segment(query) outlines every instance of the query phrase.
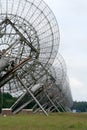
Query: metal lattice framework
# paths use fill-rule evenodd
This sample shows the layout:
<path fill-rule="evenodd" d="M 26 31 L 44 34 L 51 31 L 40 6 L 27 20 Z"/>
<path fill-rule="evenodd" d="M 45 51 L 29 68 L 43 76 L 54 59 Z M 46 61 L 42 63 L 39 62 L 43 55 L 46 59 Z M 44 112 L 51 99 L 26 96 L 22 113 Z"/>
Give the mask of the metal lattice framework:
<path fill-rule="evenodd" d="M 31 56 L 36 59 L 37 58 L 39 58 L 39 61 L 45 64 L 49 62 L 51 64 L 52 64 L 57 53 L 59 44 L 59 31 L 57 23 L 54 15 L 47 5 L 41 0 L 14 0 L 3 0 L 5 1 L 0 0 L 0 33 L 0 41 L 2 50 L 5 49 L 5 54 L 3 55 L 9 56 L 9 54 L 13 61 L 13 57 L 18 64 L 23 58 L 30 56 Z"/>
<path fill-rule="evenodd" d="M 55 17 L 52 11 L 51 10 L 43 0 L 0 0 L 0 84 L 1 92 L 7 93 L 8 92 L 9 93 L 13 96 L 17 97 L 17 100 L 11 107 L 12 112 L 15 114 L 19 112 L 28 105 L 33 104 L 32 108 L 33 112 L 37 112 L 41 109 L 48 116 L 47 112 L 58 111 L 56 112 L 64 111 L 68 111 L 71 109 L 69 109 L 72 105 L 72 98 L 70 88 L 68 83 L 67 76 L 66 66 L 63 58 L 59 53 L 56 59 L 55 58 L 57 54 L 58 53 L 59 43 L 60 38 L 59 37 L 59 30 L 57 22 Z M 53 64 L 54 60 L 54 59 L 57 61 Z"/>
<path fill-rule="evenodd" d="M 60 110 L 65 111 L 70 111 L 70 109 L 69 109 L 72 105 L 72 99 L 71 92 L 67 78 L 66 71 L 65 71 L 66 69 L 64 60 L 61 55 L 57 55 L 59 56 L 59 59 L 57 56 L 57 62 L 58 68 L 57 66 L 57 71 L 54 70 L 56 69 L 52 66 L 48 72 L 48 69 L 50 65 L 49 64 L 47 68 L 45 68 L 39 63 L 37 63 L 37 66 L 39 66 L 40 64 L 41 70 L 38 71 L 38 77 L 40 74 L 39 80 L 37 80 L 37 81 L 31 88 L 31 90 L 39 102 L 44 108 L 47 112 L 52 111 L 50 112 L 55 111 L 60 112 Z M 28 97 L 28 92 L 24 93 L 23 94 L 12 107 L 13 113 L 17 113 L 32 102 L 33 102 L 33 99 L 29 100 L 30 96 L 26 101 L 24 100 L 27 95 Z M 40 108 L 36 102 L 32 108 L 34 112 L 36 112 L 41 109 Z M 43 71 L 45 75 L 42 75 L 42 82 L 40 78 Z M 60 69 L 61 71 L 62 69 L 61 74 L 62 72 L 62 77 L 60 78 Z M 62 58 L 61 60 L 62 62 L 60 62 L 60 56 Z M 60 82 L 60 79 L 63 81 Z M 21 104 L 20 106 L 19 108 L 19 104 Z M 36 74 L 35 77 L 37 77 Z M 60 67 L 59 66 L 60 63 Z M 62 66 L 61 64 L 62 63 Z"/>

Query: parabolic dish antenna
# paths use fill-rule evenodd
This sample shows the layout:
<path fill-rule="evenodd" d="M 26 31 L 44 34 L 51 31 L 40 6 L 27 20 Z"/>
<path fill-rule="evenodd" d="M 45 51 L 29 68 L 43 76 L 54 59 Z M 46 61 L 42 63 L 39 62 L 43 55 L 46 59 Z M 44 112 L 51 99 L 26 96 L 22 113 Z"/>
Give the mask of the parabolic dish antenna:
<path fill-rule="evenodd" d="M 2 65 L 1 66 L 1 70 L 2 72 L 5 68 L 5 73 L 1 72 L 2 77 L 1 78 L 0 88 L 4 85 L 7 86 L 11 91 L 11 86 L 14 86 L 13 88 L 17 88 L 16 86 L 20 86 L 20 83 L 18 83 L 16 78 L 11 75 L 12 74 L 16 72 L 18 75 L 23 75 L 27 72 L 28 76 L 32 71 L 32 67 L 33 69 L 36 65 L 35 66 L 37 60 L 38 61 L 44 66 L 45 66 L 49 63 L 50 64 L 52 64 L 58 51 L 59 43 L 59 30 L 57 22 L 54 15 L 50 9 L 45 3 L 43 0 L 0 0 L 0 50 L 1 60 L 1 64 L 4 62 L 5 64 L 3 68 Z M 9 72 L 9 74 L 6 74 L 8 70 L 12 69 L 14 66 L 15 70 Z M 20 89 L 18 87 L 17 91 Z M 25 78 L 26 82 L 28 81 Z M 6 81 L 2 81 L 5 79 Z M 9 78 L 9 79 L 6 78 L 10 77 Z M 9 66 L 10 63 L 10 68 Z"/>
<path fill-rule="evenodd" d="M 0 50 L 3 51 L 3 55 L 9 57 L 10 60 L 14 60 L 15 62 L 15 63 L 19 64 L 24 58 L 31 57 L 31 61 L 33 61 L 33 62 L 37 59 L 42 63 L 45 65 L 48 63 L 52 64 L 56 55 L 58 51 L 59 41 L 59 31 L 57 22 L 54 15 L 48 6 L 47 6 L 43 0 L 0 0 Z"/>

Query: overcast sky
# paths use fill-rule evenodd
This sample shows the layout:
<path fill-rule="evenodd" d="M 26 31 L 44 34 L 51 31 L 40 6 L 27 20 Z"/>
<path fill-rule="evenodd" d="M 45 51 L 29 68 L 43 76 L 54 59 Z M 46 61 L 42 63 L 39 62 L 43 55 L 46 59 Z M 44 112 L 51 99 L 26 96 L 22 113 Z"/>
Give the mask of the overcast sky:
<path fill-rule="evenodd" d="M 73 98 L 73 100 L 82 101 L 87 101 L 87 0 L 45 0 L 46 4 L 47 3 L 54 13 L 57 19 L 59 25 L 60 33 L 60 45 L 59 52 L 61 53 L 65 60 L 67 65 L 69 80 L 70 80 L 70 84 Z"/>

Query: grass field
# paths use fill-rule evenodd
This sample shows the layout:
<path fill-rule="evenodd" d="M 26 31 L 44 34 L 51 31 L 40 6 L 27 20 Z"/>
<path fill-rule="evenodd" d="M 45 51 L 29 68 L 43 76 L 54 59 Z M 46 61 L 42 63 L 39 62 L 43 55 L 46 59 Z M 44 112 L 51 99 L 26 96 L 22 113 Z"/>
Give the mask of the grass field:
<path fill-rule="evenodd" d="M 78 114 L 62 113 L 59 114 L 57 113 L 53 114 L 52 114 L 47 117 L 45 115 L 41 114 L 31 115 L 33 114 L 29 115 L 23 115 L 9 116 L 5 116 L 7 117 L 0 116 L 0 130 L 87 130 L 87 114 L 83 113 L 84 114 Z"/>

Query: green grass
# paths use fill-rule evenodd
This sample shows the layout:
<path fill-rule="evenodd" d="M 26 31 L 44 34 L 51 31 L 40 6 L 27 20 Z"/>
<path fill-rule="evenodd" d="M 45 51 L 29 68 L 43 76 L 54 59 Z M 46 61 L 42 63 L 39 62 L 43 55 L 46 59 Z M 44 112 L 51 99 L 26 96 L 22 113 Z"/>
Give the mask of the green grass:
<path fill-rule="evenodd" d="M 46 116 L 42 114 L 38 114 L 34 115 L 33 114 L 29 115 L 24 115 L 8 116 L 6 117 L 0 116 L 0 130 L 87 130 L 87 114 L 83 113 L 84 114 L 78 114 L 62 113 L 59 114 L 57 113 L 53 114 L 50 114 L 47 118 Z"/>

